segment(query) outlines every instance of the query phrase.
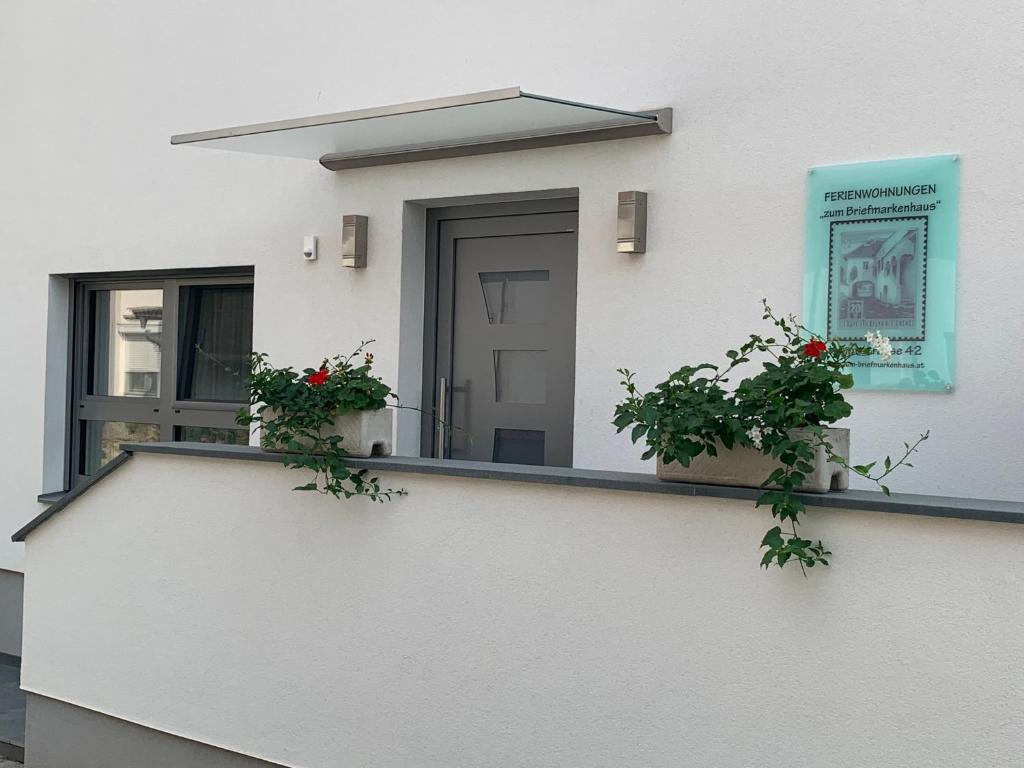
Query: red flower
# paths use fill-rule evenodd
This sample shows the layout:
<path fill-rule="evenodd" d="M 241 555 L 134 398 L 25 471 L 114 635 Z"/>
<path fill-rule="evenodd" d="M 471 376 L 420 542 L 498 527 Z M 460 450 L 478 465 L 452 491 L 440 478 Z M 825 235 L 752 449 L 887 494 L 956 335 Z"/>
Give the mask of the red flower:
<path fill-rule="evenodd" d="M 826 343 L 818 339 L 813 339 L 803 347 L 803 352 L 807 357 L 818 358 L 826 349 Z"/>
<path fill-rule="evenodd" d="M 330 375 L 329 370 L 325 367 L 321 367 L 317 372 L 307 376 L 307 383 L 312 386 L 321 386 L 325 384 Z"/>

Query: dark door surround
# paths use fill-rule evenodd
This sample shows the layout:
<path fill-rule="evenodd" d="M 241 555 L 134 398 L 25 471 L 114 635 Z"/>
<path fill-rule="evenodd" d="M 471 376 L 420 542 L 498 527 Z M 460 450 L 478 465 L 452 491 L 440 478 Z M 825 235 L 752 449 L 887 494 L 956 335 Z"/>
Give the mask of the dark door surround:
<path fill-rule="evenodd" d="M 440 400 L 439 381 L 442 376 L 451 382 L 452 364 L 454 289 L 451 247 L 446 258 L 442 246 L 442 232 L 450 238 L 452 232 L 469 232 L 494 237 L 572 233 L 575 258 L 575 234 L 578 218 L 578 198 L 574 196 L 500 203 L 435 208 L 427 210 L 423 378 L 423 417 L 421 421 L 421 456 L 436 456 L 439 442 L 436 416 Z M 568 447 L 563 446 L 564 465 L 571 464 L 571 431 L 574 389 L 576 274 L 576 262 L 574 257 L 571 274 L 571 304 L 569 308 L 572 326 L 569 351 L 569 390 L 561 399 L 569 426 Z M 451 392 L 449 387 L 446 411 L 451 414 Z"/>

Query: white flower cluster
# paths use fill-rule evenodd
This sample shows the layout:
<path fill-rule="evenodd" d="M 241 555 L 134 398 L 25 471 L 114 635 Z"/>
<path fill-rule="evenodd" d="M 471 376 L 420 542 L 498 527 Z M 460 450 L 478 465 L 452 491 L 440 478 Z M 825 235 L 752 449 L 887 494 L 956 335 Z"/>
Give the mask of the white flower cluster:
<path fill-rule="evenodd" d="M 763 433 L 761 427 L 756 425 L 747 430 L 747 435 L 755 449 L 761 450 L 762 446 Z"/>
<path fill-rule="evenodd" d="M 879 331 L 866 333 L 865 337 L 868 343 L 877 354 L 881 356 L 882 362 L 888 362 L 893 355 L 893 350 L 889 338 L 881 335 Z"/>

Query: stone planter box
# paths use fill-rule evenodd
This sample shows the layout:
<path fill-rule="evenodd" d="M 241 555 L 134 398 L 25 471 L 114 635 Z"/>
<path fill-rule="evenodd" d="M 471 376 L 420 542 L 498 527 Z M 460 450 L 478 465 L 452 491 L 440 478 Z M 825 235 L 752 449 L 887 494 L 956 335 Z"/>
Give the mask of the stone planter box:
<path fill-rule="evenodd" d="M 693 459 L 687 468 L 676 462 L 665 464 L 658 457 L 656 473 L 658 478 L 665 481 L 734 486 L 758 488 L 775 469 L 782 466 L 776 459 L 751 449 L 738 447 L 728 451 L 719 443 L 717 457 L 703 453 Z M 798 490 L 805 492 L 825 493 L 831 490 L 846 490 L 849 484 L 849 470 L 836 462 L 828 461 L 824 447 L 817 446 L 813 460 L 814 472 Z M 849 460 L 850 430 L 841 428 L 829 428 L 825 430 L 826 439 L 833 445 L 833 452 Z M 792 436 L 806 435 L 806 430 L 793 430 Z"/>
<path fill-rule="evenodd" d="M 389 408 L 374 410 L 350 411 L 338 414 L 332 426 L 322 428 L 321 437 L 336 435 L 342 437 L 341 447 L 352 457 L 388 456 L 392 455 L 393 411 Z M 264 450 L 274 452 L 289 452 L 280 446 L 268 445 L 265 441 L 261 441 Z M 263 418 L 268 421 L 274 420 L 276 414 L 271 408 L 263 413 Z"/>

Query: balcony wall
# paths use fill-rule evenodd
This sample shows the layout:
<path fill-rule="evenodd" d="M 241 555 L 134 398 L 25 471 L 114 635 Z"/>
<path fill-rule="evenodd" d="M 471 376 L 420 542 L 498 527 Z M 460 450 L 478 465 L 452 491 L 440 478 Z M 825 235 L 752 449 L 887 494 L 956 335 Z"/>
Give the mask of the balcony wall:
<path fill-rule="evenodd" d="M 620 766 L 750 766 L 775 761 L 827 768 L 1014 764 L 1024 751 L 1020 714 L 1024 648 L 1024 526 L 841 509 L 810 511 L 805 528 L 836 551 L 831 569 L 759 571 L 757 545 L 770 515 L 741 500 L 402 473 L 383 474 L 385 482 L 408 489 L 409 495 L 385 506 L 290 492 L 298 476 L 276 464 L 139 453 L 28 535 L 23 683 L 30 696 L 28 760 L 41 753 L 54 707 L 94 713 L 282 765 L 303 767 Z M 89 764 L 88 745 L 79 742 L 76 766 Z M 116 755 L 117 736 L 101 746 Z"/>

